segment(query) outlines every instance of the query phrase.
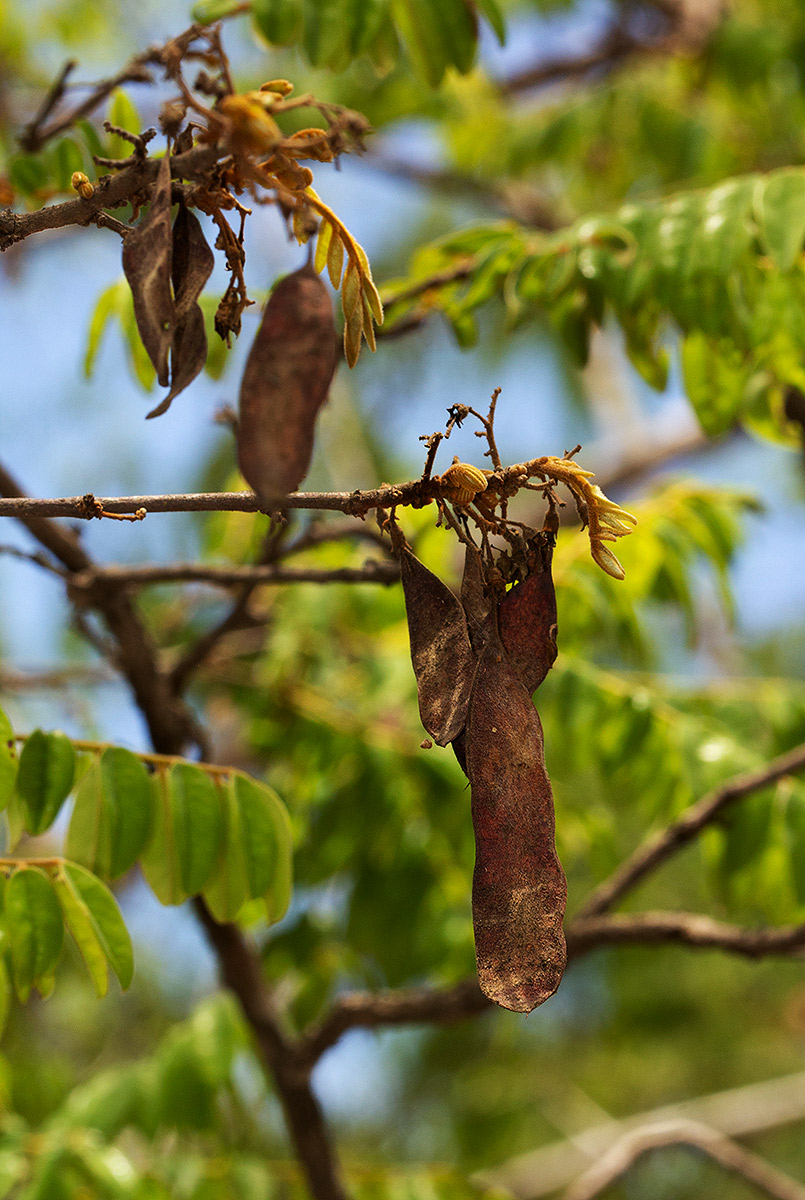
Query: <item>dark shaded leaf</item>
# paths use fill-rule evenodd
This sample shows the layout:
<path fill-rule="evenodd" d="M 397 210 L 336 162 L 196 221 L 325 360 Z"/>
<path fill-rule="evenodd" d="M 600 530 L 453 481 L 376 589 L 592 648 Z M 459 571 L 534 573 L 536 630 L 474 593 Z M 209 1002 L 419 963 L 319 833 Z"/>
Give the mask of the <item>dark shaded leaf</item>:
<path fill-rule="evenodd" d="M 529 693 L 533 693 L 543 681 L 557 657 L 557 608 L 551 570 L 553 550 L 550 535 L 538 534 L 529 545 L 529 574 L 503 597 L 498 607 L 498 618 L 501 641 L 515 670 L 519 675 Z"/>
<path fill-rule="evenodd" d="M 313 449 L 315 418 L 327 395 L 337 363 L 337 346 L 331 301 L 326 287 L 309 265 L 282 279 L 270 297 L 248 358 L 241 387 L 238 435 L 238 455 L 241 473 L 266 507 L 298 488 L 308 469 Z"/>
<path fill-rule="evenodd" d="M 473 917 L 480 988 L 492 1001 L 513 1011 L 528 1012 L 554 994 L 561 980 L 567 958 L 562 923 L 566 900 L 566 880 L 554 848 L 554 815 L 552 789 L 544 764 L 542 727 L 537 711 L 498 639 L 491 636 L 477 666 L 467 724 L 467 764 L 472 793 L 472 813 L 476 844 L 476 860 L 473 881 Z"/>
<path fill-rule="evenodd" d="M 122 257 L 123 270 L 132 292 L 136 322 L 140 336 L 162 386 L 169 385 L 168 357 L 176 326 L 176 312 L 171 287 L 171 268 L 172 234 L 170 221 L 171 205 L 171 185 L 170 160 L 167 155 L 161 160 L 148 213 L 124 239 Z"/>
<path fill-rule="evenodd" d="M 207 357 L 207 342 L 204 318 L 198 299 L 214 267 L 214 255 L 205 238 L 198 218 L 185 205 L 181 205 L 173 226 L 172 277 L 176 322 L 176 326 L 171 349 L 171 390 L 158 406 L 146 415 L 152 418 L 166 412 L 174 398 L 189 385 L 204 368 Z"/>
<path fill-rule="evenodd" d="M 398 546 L 413 666 L 417 681 L 420 715 L 425 728 L 437 744 L 443 746 L 454 740 L 464 727 L 475 665 L 463 608 L 458 599 L 443 582 L 418 560 L 405 544 Z"/>

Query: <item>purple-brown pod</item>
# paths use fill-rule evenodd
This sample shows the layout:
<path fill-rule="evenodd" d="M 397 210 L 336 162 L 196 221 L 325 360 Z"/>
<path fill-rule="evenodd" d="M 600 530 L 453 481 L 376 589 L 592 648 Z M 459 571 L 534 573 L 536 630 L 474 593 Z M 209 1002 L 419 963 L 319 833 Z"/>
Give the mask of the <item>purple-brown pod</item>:
<path fill-rule="evenodd" d="M 412 662 L 417 682 L 420 714 L 424 727 L 438 745 L 444 746 L 453 741 L 465 725 L 475 663 L 463 608 L 454 593 L 403 544 L 397 548 L 408 623 Z"/>
<path fill-rule="evenodd" d="M 214 255 L 206 240 L 199 219 L 182 203 L 173 225 L 171 270 L 176 318 L 176 325 L 171 350 L 171 386 L 168 394 L 148 415 L 149 419 L 161 415 L 169 408 L 174 398 L 192 382 L 205 366 L 207 357 L 207 342 L 203 314 L 198 299 L 214 267 Z"/>
<path fill-rule="evenodd" d="M 528 575 L 508 591 L 498 604 L 498 624 L 502 643 L 515 670 L 522 680 L 528 693 L 532 694 L 542 683 L 557 657 L 557 617 L 556 600 L 551 571 L 553 549 L 550 534 L 543 532 L 538 534 L 529 542 Z"/>
<path fill-rule="evenodd" d="M 176 314 L 171 285 L 172 232 L 170 223 L 172 190 L 170 158 L 167 154 L 160 162 L 148 210 L 144 218 L 124 238 L 122 250 L 122 267 L 132 293 L 135 318 L 141 339 L 155 369 L 160 386 L 169 385 L 169 354 L 176 326 Z"/>
<path fill-rule="evenodd" d="M 326 286 L 310 265 L 283 278 L 271 293 L 245 367 L 240 393 L 238 435 L 238 457 L 241 473 L 267 508 L 298 488 L 308 470 L 313 448 L 316 415 L 325 401 L 337 363 L 337 343 L 331 301 Z"/>
<path fill-rule="evenodd" d="M 476 850 L 472 902 L 477 964 L 481 991 L 497 1004 L 512 1011 L 528 1012 L 546 1000 L 559 986 L 567 959 L 562 925 L 567 893 L 565 876 L 555 851 L 553 794 L 545 766 L 541 723 L 531 698 L 498 639 L 491 635 L 480 658 L 474 678 L 466 732 L 466 752 Z"/>

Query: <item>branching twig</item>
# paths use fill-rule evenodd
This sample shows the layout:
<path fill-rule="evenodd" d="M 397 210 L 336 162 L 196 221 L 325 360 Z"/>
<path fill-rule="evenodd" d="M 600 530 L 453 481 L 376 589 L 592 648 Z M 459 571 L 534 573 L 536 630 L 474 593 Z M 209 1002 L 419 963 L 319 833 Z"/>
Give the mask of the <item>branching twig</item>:
<path fill-rule="evenodd" d="M 752 958 L 774 955 L 801 954 L 805 948 L 805 925 L 752 930 L 715 920 L 701 914 L 678 912 L 648 912 L 638 914 L 577 918 L 565 929 L 569 963 L 598 949 L 613 945 L 677 943 L 700 949 L 720 949 Z M 299 1045 L 305 1061 L 313 1063 L 349 1029 L 357 1027 L 369 1028 L 410 1023 L 448 1023 L 477 1015 L 491 1006 L 474 977 L 448 987 L 404 989 L 386 992 L 348 994 L 339 998 L 318 1026 L 308 1031 Z"/>
<path fill-rule="evenodd" d="M 649 873 L 698 835 L 701 830 L 711 823 L 733 802 L 774 782 L 788 774 L 805 769 L 805 745 L 801 745 L 774 759 L 764 767 L 739 775 L 707 794 L 670 825 L 650 837 L 605 881 L 595 889 L 578 911 L 578 917 L 590 917 L 607 911 Z"/>
<path fill-rule="evenodd" d="M 720 1133 L 698 1122 L 677 1119 L 641 1127 L 624 1135 L 591 1167 L 566 1190 L 561 1200 L 593 1200 L 604 1193 L 644 1155 L 673 1146 L 687 1147 L 703 1154 L 774 1200 L 805 1200 L 805 1187 L 769 1163 Z"/>

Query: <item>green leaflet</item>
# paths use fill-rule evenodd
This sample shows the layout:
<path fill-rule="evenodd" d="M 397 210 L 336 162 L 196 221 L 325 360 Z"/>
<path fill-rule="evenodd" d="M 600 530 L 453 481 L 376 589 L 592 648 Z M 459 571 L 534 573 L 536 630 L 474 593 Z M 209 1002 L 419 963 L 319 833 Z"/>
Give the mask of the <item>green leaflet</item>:
<path fill-rule="evenodd" d="M 13 729 L 9 720 L 5 713 L 0 708 L 0 812 L 4 809 L 13 793 L 17 775 L 17 755 Z"/>
<path fill-rule="evenodd" d="M 0 956 L 0 1037 L 5 1029 L 8 1018 L 11 1002 L 11 982 L 9 976 L 5 957 Z M 3 1182 L 2 1169 L 0 1166 L 0 1188 Z"/>
<path fill-rule="evenodd" d="M 448 66 L 453 66 L 463 73 L 471 68 L 474 59 L 477 33 L 474 15 L 464 0 L 391 0 L 394 18 L 402 34 L 417 73 L 433 87 L 439 85 Z"/>
<path fill-rule="evenodd" d="M 129 290 L 124 280 L 120 280 L 105 289 L 98 297 L 90 319 L 84 362 L 84 373 L 87 378 L 92 376 L 103 335 L 111 319 L 120 316 L 121 306 Z"/>
<path fill-rule="evenodd" d="M 134 754 L 123 748 L 113 747 L 105 750 L 84 775 L 78 787 L 67 839 L 67 856 L 104 878 L 115 879 L 129 869 L 139 856 L 148 838 L 152 826 L 153 803 L 149 777 L 144 765 Z"/>
<path fill-rule="evenodd" d="M 285 807 L 271 788 L 247 776 L 235 773 L 229 781 L 218 785 L 226 810 L 226 840 L 224 853 L 219 867 L 203 894 L 214 916 L 221 921 L 232 921 L 248 899 L 264 898 L 268 920 L 277 921 L 287 910 L 291 892 L 291 859 L 292 845 L 290 823 Z"/>
<path fill-rule="evenodd" d="M 745 361 L 729 343 L 715 342 L 699 332 L 692 332 L 684 339 L 681 352 L 684 381 L 688 397 L 704 430 L 711 436 L 718 436 L 730 429 L 739 416 L 743 402 L 747 375 Z"/>
<path fill-rule="evenodd" d="M 218 868 L 202 894 L 215 918 L 222 922 L 233 921 L 249 897 L 249 891 L 240 808 L 235 792 L 234 781 L 231 777 L 217 782 L 225 817 L 225 838 L 223 854 Z"/>
<path fill-rule="evenodd" d="M 805 905 L 805 789 L 797 782 L 788 797 L 785 813 L 786 832 L 788 841 L 790 872 L 795 894 L 798 902 Z"/>
<path fill-rule="evenodd" d="M 108 987 L 108 961 L 124 989 L 129 986 L 133 972 L 133 953 L 130 938 L 114 897 L 102 882 L 81 866 L 65 862 L 60 864 L 53 880 L 64 917 L 64 922 L 74 939 L 83 957 L 98 996 L 104 996 Z"/>
<path fill-rule="evenodd" d="M 188 895 L 198 894 L 209 879 L 221 855 L 225 826 L 219 790 L 207 772 L 190 764 L 178 764 L 170 770 L 169 783 L 173 817 L 174 843 L 183 888 Z"/>
<path fill-rule="evenodd" d="M 200 24 L 208 24 L 221 19 L 225 17 L 240 7 L 241 0 L 203 0 L 196 4 L 191 11 L 192 20 Z"/>
<path fill-rule="evenodd" d="M 246 776 L 237 774 L 234 779 L 234 791 L 240 810 L 240 821 L 244 844 L 249 893 L 252 898 L 265 897 L 269 919 L 278 920 L 286 911 L 290 901 L 291 883 L 291 859 L 292 841 L 290 823 L 286 809 L 273 789 Z"/>
<path fill-rule="evenodd" d="M 108 117 L 109 123 L 137 135 L 143 131 L 143 124 L 136 108 L 126 91 L 118 87 L 112 94 L 109 107 Z M 131 143 L 116 135 L 111 135 L 108 157 L 119 158 L 126 158 L 132 153 Z"/>
<path fill-rule="evenodd" d="M 73 785 L 75 765 L 75 754 L 72 744 L 64 734 L 56 732 L 48 733 L 36 729 L 28 738 L 21 752 L 17 777 L 17 791 L 22 803 L 25 815 L 25 827 L 31 834 L 40 834 L 49 828 Z"/>
<path fill-rule="evenodd" d="M 25 867 L 14 872 L 5 887 L 4 894 L 5 926 L 10 945 L 15 990 L 21 1003 L 28 999 L 32 985 L 42 983 L 45 991 L 50 991 L 52 975 L 61 953 L 64 929 L 61 911 L 49 877 L 37 867 Z"/>
<path fill-rule="evenodd" d="M 303 13 L 302 0 L 253 0 L 251 10 L 252 20 L 257 29 L 269 43 L 277 45 L 290 45 L 298 39 L 303 29 Z"/>
<path fill-rule="evenodd" d="M 168 771 L 158 770 L 151 784 L 155 811 L 153 834 L 142 860 L 143 873 L 162 904 L 178 904 L 191 895 L 197 895 L 209 880 L 221 857 L 225 834 L 225 816 L 219 789 L 206 771 L 192 764 L 179 763 Z"/>
<path fill-rule="evenodd" d="M 755 196 L 755 210 L 765 244 L 776 266 L 782 271 L 790 270 L 801 253 L 805 236 L 805 173 L 800 169 L 778 171 L 758 181 Z"/>
<path fill-rule="evenodd" d="M 181 866 L 176 848 L 175 815 L 170 782 L 170 771 L 159 768 L 152 777 L 151 784 L 153 793 L 154 817 L 151 838 L 142 856 L 140 865 L 146 880 L 161 903 L 165 905 L 178 905 L 188 897 L 182 882 Z"/>

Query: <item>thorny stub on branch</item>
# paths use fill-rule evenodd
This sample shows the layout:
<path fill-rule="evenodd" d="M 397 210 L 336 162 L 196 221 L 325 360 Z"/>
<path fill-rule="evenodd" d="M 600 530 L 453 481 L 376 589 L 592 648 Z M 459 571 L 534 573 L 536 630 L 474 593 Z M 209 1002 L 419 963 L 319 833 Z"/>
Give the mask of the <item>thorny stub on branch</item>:
<path fill-rule="evenodd" d="M 542 726 L 530 695 L 540 686 L 557 655 L 557 615 L 551 568 L 558 518 L 554 486 L 560 482 L 569 488 L 588 527 L 593 558 L 609 574 L 622 579 L 624 570 L 605 543 L 628 533 L 636 519 L 607 499 L 571 457 L 539 459 L 502 469 L 494 437 L 495 391 L 487 418 L 463 404 L 452 407 L 446 433 L 427 437 L 428 455 L 422 482 L 429 480 L 443 522 L 451 527 L 465 545 L 465 567 L 460 598 L 414 556 L 392 512 L 387 523 L 400 564 L 422 723 L 438 745 L 451 744 L 470 783 L 476 850 L 472 903 L 479 981 L 484 994 L 503 1007 L 527 1013 L 552 995 L 561 981 L 566 959 L 562 922 L 567 895 L 565 877 L 555 851 L 553 794 L 545 766 Z M 481 422 L 494 472 L 454 460 L 444 475 L 429 478 L 439 442 L 469 415 Z M 508 519 L 507 502 L 521 488 L 535 488 L 544 494 L 548 506 L 543 526 L 538 530 Z M 478 542 L 470 534 L 470 522 L 476 527 Z"/>

